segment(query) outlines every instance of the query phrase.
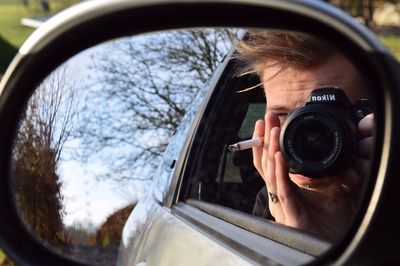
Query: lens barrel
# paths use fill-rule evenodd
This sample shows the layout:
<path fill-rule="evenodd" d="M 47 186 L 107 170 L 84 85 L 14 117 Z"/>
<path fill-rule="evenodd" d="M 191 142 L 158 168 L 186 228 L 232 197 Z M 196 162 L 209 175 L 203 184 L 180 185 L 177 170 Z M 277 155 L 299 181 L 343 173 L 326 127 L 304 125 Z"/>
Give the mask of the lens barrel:
<path fill-rule="evenodd" d="M 334 106 L 323 104 L 309 104 L 294 110 L 290 113 L 282 128 L 280 138 L 280 147 L 283 154 L 289 167 L 289 172 L 316 178 L 331 176 L 342 171 L 350 159 L 354 147 L 356 143 L 356 129 L 354 124 L 346 112 Z"/>

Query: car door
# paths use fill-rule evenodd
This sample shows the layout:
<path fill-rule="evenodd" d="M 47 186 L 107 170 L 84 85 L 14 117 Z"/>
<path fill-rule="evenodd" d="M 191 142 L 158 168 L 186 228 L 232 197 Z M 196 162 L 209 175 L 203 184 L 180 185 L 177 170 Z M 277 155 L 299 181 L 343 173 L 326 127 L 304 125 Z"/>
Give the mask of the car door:
<path fill-rule="evenodd" d="M 255 77 L 235 78 L 236 61 L 232 58 L 233 48 L 214 75 L 205 92 L 201 93 L 182 121 L 171 142 L 156 174 L 151 194 L 137 204 L 124 228 L 119 261 L 120 265 L 130 265 L 143 262 L 149 265 L 155 265 L 161 261 L 167 264 L 185 265 L 189 264 L 204 265 L 216 260 L 222 265 L 263 264 L 281 264 L 285 265 L 302 264 L 310 262 L 329 248 L 330 243 L 303 233 L 251 215 L 255 198 L 263 183 L 251 163 L 252 159 L 250 150 L 234 155 L 228 152 L 227 144 L 250 137 L 254 121 L 263 116 L 265 109 L 265 97 L 262 90 L 252 90 L 246 93 L 237 92 L 260 82 Z M 198 144 L 207 152 L 208 156 L 197 156 L 188 160 L 190 150 L 198 149 Z M 207 132 L 210 128 L 224 132 L 223 136 Z M 207 171 L 196 171 L 192 167 Z M 202 140 L 203 133 L 208 137 Z M 196 151 L 197 154 L 205 153 Z"/>

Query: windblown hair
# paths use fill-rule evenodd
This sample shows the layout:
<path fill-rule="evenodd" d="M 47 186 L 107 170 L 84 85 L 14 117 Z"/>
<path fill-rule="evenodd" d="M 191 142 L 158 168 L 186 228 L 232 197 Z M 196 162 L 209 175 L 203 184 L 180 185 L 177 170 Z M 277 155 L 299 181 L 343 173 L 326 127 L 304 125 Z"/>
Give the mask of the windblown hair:
<path fill-rule="evenodd" d="M 317 66 L 325 61 L 336 52 L 335 48 L 326 41 L 315 36 L 303 33 L 280 31 L 255 30 L 248 32 L 244 39 L 239 42 L 237 46 L 237 53 L 235 57 L 239 62 L 239 70 L 240 74 L 256 73 L 261 79 L 264 68 L 271 66 L 279 66 L 283 69 L 287 67 L 306 68 Z"/>

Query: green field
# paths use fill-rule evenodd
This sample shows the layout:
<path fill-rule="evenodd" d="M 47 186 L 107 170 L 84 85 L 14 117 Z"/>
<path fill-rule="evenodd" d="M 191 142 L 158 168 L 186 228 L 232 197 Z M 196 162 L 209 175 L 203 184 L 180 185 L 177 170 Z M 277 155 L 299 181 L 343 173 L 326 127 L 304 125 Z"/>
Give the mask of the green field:
<path fill-rule="evenodd" d="M 34 29 L 22 26 L 20 21 L 23 17 L 30 16 L 31 12 L 22 5 L 10 4 L 0 2 L 0 36 L 4 39 L 11 45 L 15 47 L 20 47 L 21 45 L 33 31 Z"/>
<path fill-rule="evenodd" d="M 394 35 L 390 36 L 380 37 L 380 39 L 384 44 L 395 56 L 399 61 L 400 59 L 400 36 L 397 36 Z"/>
<path fill-rule="evenodd" d="M 25 40 L 33 31 L 33 29 L 22 26 L 20 22 L 21 18 L 29 14 L 27 9 L 25 9 L 22 5 L 18 5 L 10 3 L 6 3 L 9 1 L 2 0 L 0 3 L 0 69 L 0 73 L 4 72 L 4 71 L 18 49 Z"/>
<path fill-rule="evenodd" d="M 50 16 L 67 7 L 80 1 L 76 0 L 48 0 L 50 9 L 46 13 L 38 0 L 25 0 L 29 4 L 25 5 L 23 4 L 23 0 L 0 0 L 0 35 L 12 45 L 15 47 L 20 47 L 21 45 L 34 30 L 34 29 L 27 27 L 22 26 L 20 22 L 23 17 L 46 16 Z"/>
<path fill-rule="evenodd" d="M 5 69 L 15 54 L 18 49 L 34 30 L 33 28 L 23 26 L 21 23 L 21 19 L 25 17 L 46 16 L 50 16 L 67 7 L 75 3 L 79 2 L 79 0 L 48 0 L 50 9 L 49 12 L 45 12 L 39 0 L 25 0 L 29 4 L 25 5 L 23 4 L 24 0 L 4 0 L 0 0 L 0 73 L 4 72 Z"/>

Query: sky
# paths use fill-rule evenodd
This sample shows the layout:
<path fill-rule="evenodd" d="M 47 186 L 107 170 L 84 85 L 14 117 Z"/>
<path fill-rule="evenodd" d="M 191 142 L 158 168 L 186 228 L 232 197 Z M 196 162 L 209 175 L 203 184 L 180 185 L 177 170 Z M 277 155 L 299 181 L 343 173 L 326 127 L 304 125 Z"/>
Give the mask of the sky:
<path fill-rule="evenodd" d="M 97 227 L 104 223 L 108 216 L 131 203 L 136 203 L 149 190 L 150 180 L 144 181 L 133 180 L 121 182 L 116 181 L 111 178 L 99 180 L 99 176 L 110 171 L 107 167 L 107 162 L 114 162 L 110 156 L 124 156 L 135 149 L 135 145 L 124 145 L 103 149 L 97 154 L 91 154 L 85 161 L 75 155 L 85 151 L 84 140 L 75 137 L 66 142 L 61 155 L 61 161 L 58 167 L 58 174 L 62 181 L 62 193 L 64 197 L 63 203 L 65 212 L 63 221 L 66 226 L 77 224 L 92 228 Z M 120 110 L 120 101 L 115 101 L 109 98 L 99 97 L 106 102 L 98 102 L 94 98 L 89 108 L 81 108 L 86 106 L 85 100 L 92 100 L 89 87 L 96 83 L 96 78 L 102 74 L 93 67 L 94 60 L 101 59 L 101 54 L 108 53 L 115 57 L 126 55 L 115 50 L 111 41 L 84 51 L 67 61 L 67 76 L 66 80 L 79 85 L 76 97 L 78 109 L 89 113 L 79 114 L 81 118 L 85 116 L 91 118 L 99 113 L 104 112 L 112 113 L 113 110 Z M 142 177 L 147 177 L 155 170 L 145 166 L 134 168 L 134 162 L 132 167 L 128 167 L 127 174 Z M 129 38 L 128 44 L 138 47 L 148 38 L 155 37 L 149 34 Z M 162 131 L 157 130 L 157 139 L 152 139 L 154 134 L 146 134 L 138 130 L 140 139 L 147 143 L 156 142 L 162 135 Z M 158 70 L 156 64 L 157 77 L 166 79 L 175 78 L 174 74 L 168 74 Z M 126 58 L 116 60 L 124 69 L 132 66 Z M 143 76 L 139 76 L 140 80 L 132 80 L 133 86 L 145 86 L 146 82 L 141 81 Z M 137 118 L 128 116 L 128 121 L 121 124 L 125 126 L 137 125 L 131 120 Z M 159 58 L 159 54 L 150 53 L 145 56 Z M 111 126 L 99 131 L 109 134 Z M 151 96 L 150 101 L 153 105 L 159 103 Z M 118 130 L 110 134 L 113 136 L 119 134 Z M 125 43 L 117 49 L 120 49 L 127 47 Z M 179 97 L 186 97 L 179 90 Z M 102 91 L 97 89 L 96 93 L 101 95 Z M 138 134 L 132 133 L 133 139 Z M 132 135 L 129 131 L 128 138 Z M 227 49 L 227 47 L 220 48 Z"/>
<path fill-rule="evenodd" d="M 126 206 L 131 203 L 135 203 L 143 194 L 143 190 L 135 191 L 135 186 L 139 184 L 128 183 L 124 186 L 117 182 L 110 180 L 97 181 L 95 174 L 101 172 L 103 165 L 99 162 L 95 162 L 84 164 L 78 161 L 71 160 L 61 162 L 60 170 L 63 184 L 62 189 L 64 197 L 64 205 L 65 209 L 64 224 L 71 227 L 75 223 L 86 224 L 90 227 L 97 227 L 104 223 L 107 217 L 116 211 Z"/>
<path fill-rule="evenodd" d="M 58 171 L 62 184 L 62 193 L 64 197 L 63 204 L 65 213 L 64 214 L 63 221 L 66 226 L 72 226 L 76 224 L 82 225 L 89 228 L 96 228 L 106 221 L 107 217 L 116 211 L 132 203 L 136 203 L 143 195 L 150 182 L 125 182 L 123 183 L 111 180 L 99 180 L 98 176 L 107 171 L 106 167 L 100 158 L 93 157 L 85 163 L 75 154 L 84 148 L 80 140 L 75 138 L 68 141 L 64 146 Z M 92 81 L 87 77 L 92 77 L 96 76 L 96 71 L 90 67 L 92 60 L 92 55 L 101 52 L 109 43 L 108 43 L 88 49 L 70 59 L 67 63 L 68 67 L 72 68 L 70 80 L 74 80 L 83 88 Z M 83 95 L 77 95 L 78 99 Z"/>

